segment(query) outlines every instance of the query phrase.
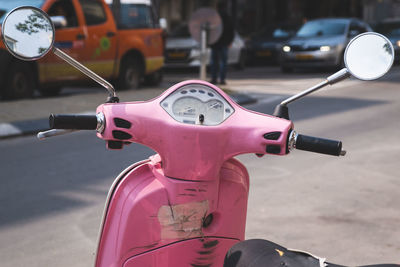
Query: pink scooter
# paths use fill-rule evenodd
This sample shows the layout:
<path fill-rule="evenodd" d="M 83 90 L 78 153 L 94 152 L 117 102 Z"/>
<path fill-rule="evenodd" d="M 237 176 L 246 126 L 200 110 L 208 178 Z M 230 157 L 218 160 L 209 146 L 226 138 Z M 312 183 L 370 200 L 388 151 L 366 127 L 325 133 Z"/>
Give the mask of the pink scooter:
<path fill-rule="evenodd" d="M 133 164 L 119 175 L 110 189 L 105 207 L 98 246 L 95 267 L 126 266 L 191 266 L 195 267 L 218 266 L 238 266 L 326 266 L 325 260 L 303 252 L 293 251 L 267 241 L 259 240 L 244 241 L 249 181 L 247 170 L 234 156 L 246 153 L 285 155 L 295 148 L 337 156 L 344 155 L 341 142 L 296 134 L 293 124 L 289 119 L 288 104 L 326 85 L 335 83 L 352 75 L 365 80 L 375 79 L 386 73 L 392 65 L 394 52 L 390 42 L 384 37 L 375 33 L 362 34 L 351 41 L 345 53 L 346 68 L 329 77 L 322 83 L 284 101 L 277 107 L 274 116 L 267 115 L 247 110 L 237 104 L 219 88 L 207 82 L 196 80 L 187 81 L 174 85 L 158 97 L 150 101 L 120 103 L 112 86 L 58 49 L 53 47 L 54 27 L 49 17 L 42 11 L 32 7 L 20 7 L 10 12 L 3 23 L 2 36 L 10 52 L 20 59 L 31 60 L 40 58 L 50 50 L 106 87 L 110 94 L 106 103 L 99 106 L 95 115 L 50 115 L 50 124 L 52 130 L 37 134 L 40 139 L 69 132 L 73 130 L 97 130 L 97 136 L 106 141 L 108 149 L 121 149 L 126 145 L 133 142 L 148 146 L 158 153 L 146 160 Z M 17 27 L 18 23 L 29 20 L 34 15 L 43 22 L 29 33 Z"/>

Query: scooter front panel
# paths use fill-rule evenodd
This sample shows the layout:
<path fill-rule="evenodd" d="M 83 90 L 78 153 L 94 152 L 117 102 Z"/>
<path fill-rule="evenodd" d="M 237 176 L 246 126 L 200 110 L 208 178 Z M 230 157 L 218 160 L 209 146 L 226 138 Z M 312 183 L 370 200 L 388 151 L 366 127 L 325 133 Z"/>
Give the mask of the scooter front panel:
<path fill-rule="evenodd" d="M 130 171 L 116 187 L 113 194 L 110 198 L 99 243 L 96 266 L 122 266 L 129 258 L 132 263 L 135 256 L 162 248 L 164 252 L 155 254 L 150 259 L 161 257 L 173 257 L 174 253 L 173 248 L 170 256 L 165 256 L 169 249 L 170 245 L 183 241 L 199 238 L 213 237 L 238 241 L 244 239 L 244 235 L 247 205 L 248 187 L 248 175 L 246 169 L 236 160 L 232 159 L 223 164 L 219 179 L 213 181 L 197 182 L 173 179 L 165 177 L 161 165 L 160 158 L 157 154 L 151 161 L 146 162 Z M 222 256 L 217 260 L 223 260 L 223 255 L 228 250 L 224 244 L 214 255 Z M 186 249 L 194 256 L 198 247 L 188 246 Z M 154 264 L 150 262 L 145 265 L 139 264 L 135 266 L 163 266 Z M 211 221 L 205 222 L 211 213 Z M 183 264 L 175 266 L 186 266 Z"/>

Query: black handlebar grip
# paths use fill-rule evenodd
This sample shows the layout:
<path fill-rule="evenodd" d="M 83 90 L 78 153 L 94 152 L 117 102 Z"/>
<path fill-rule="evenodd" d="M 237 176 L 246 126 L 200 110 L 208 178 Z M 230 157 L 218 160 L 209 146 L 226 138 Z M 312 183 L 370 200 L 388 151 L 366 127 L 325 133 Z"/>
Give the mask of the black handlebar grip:
<path fill-rule="evenodd" d="M 309 136 L 298 134 L 296 139 L 296 143 L 295 145 L 296 149 L 325 154 L 337 156 L 340 156 L 342 151 L 342 142 L 338 141 L 320 138 Z"/>
<path fill-rule="evenodd" d="M 96 115 L 65 115 L 51 114 L 49 118 L 49 122 L 51 130 L 52 129 L 63 129 L 84 130 L 95 130 L 97 127 L 97 119 Z"/>

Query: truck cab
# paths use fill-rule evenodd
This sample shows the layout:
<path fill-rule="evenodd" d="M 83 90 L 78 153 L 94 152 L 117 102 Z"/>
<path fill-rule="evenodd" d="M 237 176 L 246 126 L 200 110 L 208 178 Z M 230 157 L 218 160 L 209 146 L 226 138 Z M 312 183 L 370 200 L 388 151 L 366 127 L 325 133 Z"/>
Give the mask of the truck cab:
<path fill-rule="evenodd" d="M 149 8 L 153 13 L 150 1 L 140 1 L 146 3 L 135 4 L 139 1 L 122 0 L 117 2 L 98 0 L 24 0 L 23 5 L 31 5 L 43 9 L 51 17 L 66 22 L 61 25 L 57 25 L 56 32 L 55 46 L 59 48 L 104 78 L 114 83 L 118 90 L 137 88 L 144 80 L 156 83 L 161 81 L 161 68 L 164 62 L 163 53 L 164 47 L 163 43 L 162 30 L 157 27 L 154 14 L 144 8 Z M 26 62 L 13 58 L 1 42 L 0 47 L 0 57 L 2 61 L 0 68 L 0 94 L 3 99 L 10 99 L 31 97 L 36 89 L 43 95 L 57 95 L 64 86 L 69 85 L 86 84 L 91 81 L 78 71 L 51 53 L 36 62 Z M 17 1 L 0 0 L 0 23 L 4 18 L 5 14 L 19 5 Z"/>
<path fill-rule="evenodd" d="M 159 26 L 157 14 L 150 0 L 106 0 L 116 20 L 118 39 L 125 41 L 119 45 L 121 57 L 121 68 L 126 68 L 129 61 L 134 61 L 136 65 L 140 65 L 138 76 L 143 77 L 146 82 L 152 84 L 157 84 L 161 81 L 162 77 L 161 69 L 164 63 L 164 55 L 163 57 L 165 43 L 163 30 Z M 125 77 L 126 83 L 123 82 L 123 76 L 120 85 L 121 88 L 128 87 L 138 87 L 135 83 L 129 86 L 129 77 Z M 127 74 L 137 72 L 137 70 L 126 71 L 123 69 L 121 71 Z M 141 83 L 138 79 L 132 82 Z"/>

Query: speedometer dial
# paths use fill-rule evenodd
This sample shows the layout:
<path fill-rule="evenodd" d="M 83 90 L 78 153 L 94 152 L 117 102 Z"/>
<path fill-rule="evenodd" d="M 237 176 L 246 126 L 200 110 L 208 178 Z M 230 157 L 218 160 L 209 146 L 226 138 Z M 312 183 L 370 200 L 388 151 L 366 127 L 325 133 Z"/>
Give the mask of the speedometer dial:
<path fill-rule="evenodd" d="M 200 114 L 203 109 L 203 103 L 199 100 L 195 98 L 191 97 L 186 97 L 178 99 L 174 102 L 173 107 L 173 113 L 178 116 L 187 117 L 196 119 L 196 117 Z"/>
<path fill-rule="evenodd" d="M 218 122 L 223 120 L 224 116 L 224 106 L 222 102 L 218 100 L 214 99 L 206 103 L 206 107 L 207 111 L 206 110 L 205 118 L 211 121 L 212 122 Z"/>

